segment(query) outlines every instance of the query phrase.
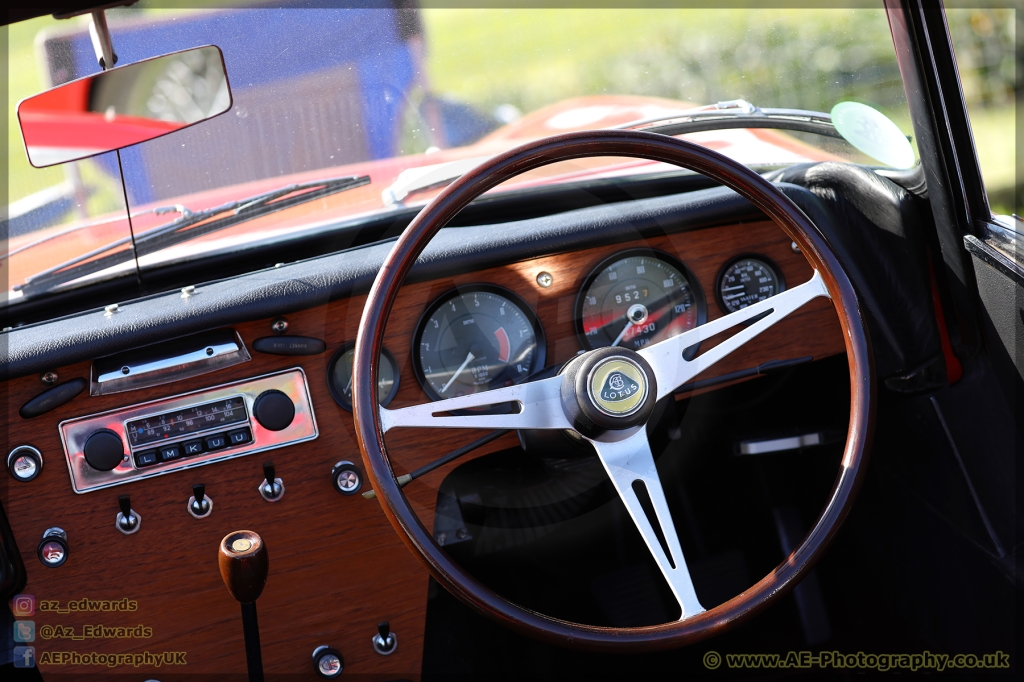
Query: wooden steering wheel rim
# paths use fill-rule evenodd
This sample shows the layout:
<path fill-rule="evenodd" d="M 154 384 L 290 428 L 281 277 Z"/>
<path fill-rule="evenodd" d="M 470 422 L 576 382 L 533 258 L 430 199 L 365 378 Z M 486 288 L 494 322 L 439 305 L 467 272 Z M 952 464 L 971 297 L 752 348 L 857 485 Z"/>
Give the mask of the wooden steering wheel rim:
<path fill-rule="evenodd" d="M 487 160 L 446 188 L 412 220 L 387 257 L 369 293 L 359 325 L 353 365 L 353 405 L 357 439 L 370 482 L 387 517 L 404 542 L 443 586 L 477 611 L 517 631 L 562 645 L 588 649 L 640 651 L 674 648 L 709 637 L 765 608 L 771 600 L 788 592 L 822 555 L 847 515 L 863 476 L 873 427 L 875 387 L 869 336 L 854 288 L 829 246 L 805 214 L 768 181 L 738 162 L 703 147 L 668 136 L 635 131 L 603 130 L 568 133 L 531 142 Z M 774 220 L 801 250 L 821 276 L 837 312 L 844 337 L 850 370 L 851 408 L 847 439 L 839 474 L 824 509 L 808 534 L 786 559 L 756 584 L 719 606 L 680 621 L 635 628 L 589 626 L 556 619 L 513 604 L 484 586 L 451 560 L 420 521 L 396 481 L 386 451 L 376 398 L 377 364 L 387 320 L 401 286 L 417 258 L 437 231 L 480 194 L 523 172 L 555 162 L 591 156 L 622 156 L 663 162 L 697 171 L 736 191 Z"/>

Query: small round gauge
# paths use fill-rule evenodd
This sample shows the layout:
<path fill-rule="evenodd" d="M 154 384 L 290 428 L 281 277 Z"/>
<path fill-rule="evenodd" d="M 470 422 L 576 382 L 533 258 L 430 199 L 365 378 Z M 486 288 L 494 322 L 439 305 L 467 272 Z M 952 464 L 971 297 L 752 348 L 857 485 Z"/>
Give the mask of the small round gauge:
<path fill-rule="evenodd" d="M 649 249 L 632 249 L 614 255 L 598 264 L 585 281 L 576 301 L 576 321 L 577 333 L 584 348 L 590 350 L 602 347 L 616 346 L 637 350 L 689 330 L 706 321 L 706 306 L 703 293 L 694 275 L 677 259 L 665 253 Z M 697 352 L 695 347 L 687 350 L 687 357 L 691 357 Z"/>
<path fill-rule="evenodd" d="M 497 286 L 480 284 L 459 287 L 443 295 L 428 307 L 417 325 L 412 351 L 416 375 L 426 393 L 434 400 L 443 399 L 485 391 L 518 383 L 543 366 L 545 359 L 545 341 L 543 331 L 536 316 L 526 303 L 512 293 Z"/>
<path fill-rule="evenodd" d="M 352 412 L 352 385 L 354 350 L 355 343 L 350 342 L 343 345 L 332 358 L 328 366 L 328 385 L 332 396 L 339 406 L 348 411 Z M 387 349 L 383 348 L 380 357 L 378 376 L 378 401 L 381 406 L 387 406 L 398 392 L 400 374 L 396 360 Z"/>
<path fill-rule="evenodd" d="M 767 256 L 755 255 L 741 255 L 729 261 L 719 273 L 716 288 L 716 294 L 719 305 L 725 313 L 732 313 L 777 294 L 785 290 L 785 282 L 777 266 Z"/>

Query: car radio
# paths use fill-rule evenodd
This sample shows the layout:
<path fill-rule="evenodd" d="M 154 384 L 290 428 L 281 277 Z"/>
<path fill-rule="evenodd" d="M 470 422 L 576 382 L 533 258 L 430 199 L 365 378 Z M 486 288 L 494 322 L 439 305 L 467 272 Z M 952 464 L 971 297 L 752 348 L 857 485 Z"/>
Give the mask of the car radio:
<path fill-rule="evenodd" d="M 277 373 L 65 421 L 59 427 L 73 487 L 77 494 L 314 439 L 318 432 L 304 372 L 296 368 Z"/>

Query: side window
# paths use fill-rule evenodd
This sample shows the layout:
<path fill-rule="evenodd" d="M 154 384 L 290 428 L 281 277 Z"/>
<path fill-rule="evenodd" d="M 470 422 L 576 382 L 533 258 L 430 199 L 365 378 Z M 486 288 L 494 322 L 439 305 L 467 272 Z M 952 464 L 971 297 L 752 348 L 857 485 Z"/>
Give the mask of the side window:
<path fill-rule="evenodd" d="M 1008 215 L 1014 213 L 1023 214 L 1021 187 L 1024 180 L 1015 173 L 1015 81 L 1024 66 L 1024 53 L 1015 50 L 1015 36 L 1021 25 L 1021 13 L 1012 9 L 975 9 L 947 9 L 947 20 L 953 43 L 982 172 L 993 213 Z"/>

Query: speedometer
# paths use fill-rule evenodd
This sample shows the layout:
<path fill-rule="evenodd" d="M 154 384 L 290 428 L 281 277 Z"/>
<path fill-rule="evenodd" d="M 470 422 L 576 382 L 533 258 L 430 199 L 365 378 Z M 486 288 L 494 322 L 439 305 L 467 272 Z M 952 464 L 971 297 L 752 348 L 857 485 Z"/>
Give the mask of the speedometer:
<path fill-rule="evenodd" d="M 435 400 L 471 394 L 518 383 L 543 366 L 545 358 L 545 341 L 543 331 L 536 316 L 527 304 L 511 292 L 496 286 L 480 284 L 460 287 L 443 295 L 427 308 L 418 325 L 413 341 L 414 370 L 425 392 Z"/>
<path fill-rule="evenodd" d="M 577 298 L 576 309 L 577 334 L 585 349 L 615 346 L 636 350 L 679 334 L 706 321 L 706 307 L 703 293 L 695 277 L 683 263 L 666 253 L 649 249 L 633 249 L 616 254 L 598 264 L 585 281 Z"/>

